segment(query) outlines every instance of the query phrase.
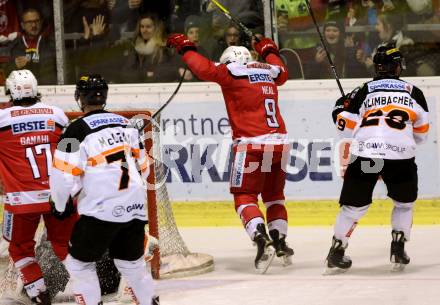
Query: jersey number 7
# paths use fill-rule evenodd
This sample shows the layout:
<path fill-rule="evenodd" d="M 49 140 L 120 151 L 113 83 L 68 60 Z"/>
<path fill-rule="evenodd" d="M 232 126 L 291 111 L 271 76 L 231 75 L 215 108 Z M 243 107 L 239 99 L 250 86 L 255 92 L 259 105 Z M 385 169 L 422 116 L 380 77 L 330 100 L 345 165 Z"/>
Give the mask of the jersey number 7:
<path fill-rule="evenodd" d="M 126 157 L 124 151 L 119 151 L 106 156 L 106 160 L 108 164 L 119 161 L 121 161 L 121 166 L 122 174 L 120 180 L 119 186 L 119 190 L 122 190 L 128 188 L 129 179 L 128 166 L 127 162 L 126 161 Z"/>

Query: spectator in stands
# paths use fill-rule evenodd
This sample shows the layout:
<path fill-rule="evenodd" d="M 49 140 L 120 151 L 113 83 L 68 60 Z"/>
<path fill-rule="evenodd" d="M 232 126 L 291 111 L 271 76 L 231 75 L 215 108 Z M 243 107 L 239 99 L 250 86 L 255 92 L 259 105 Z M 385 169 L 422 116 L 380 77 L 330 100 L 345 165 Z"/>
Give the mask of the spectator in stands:
<path fill-rule="evenodd" d="M 104 16 L 104 19 L 107 24 L 110 22 L 110 11 L 113 7 L 115 0 L 68 0 L 63 2 L 63 7 L 64 11 L 63 15 L 65 32 L 68 33 L 79 33 L 83 32 L 83 26 L 84 18 L 86 19 L 88 24 L 91 24 L 96 16 L 100 15 Z"/>
<path fill-rule="evenodd" d="M 412 17 L 411 23 L 417 23 L 426 24 L 426 28 L 422 31 L 418 31 L 414 37 L 415 41 L 414 45 L 402 47 L 401 50 L 405 57 L 409 76 L 410 75 L 423 76 L 436 76 L 440 74 L 440 32 L 432 29 L 432 24 L 440 25 L 440 13 L 439 2 L 434 3 L 430 0 L 406 0 L 412 15 L 409 16 Z"/>
<path fill-rule="evenodd" d="M 157 14 L 150 13 L 141 16 L 136 29 L 134 39 L 128 42 L 128 50 L 124 53 L 126 60 L 125 79 L 129 82 L 171 82 L 177 80 L 178 76 L 176 69 L 176 62 L 172 60 L 174 57 L 170 50 L 166 48 L 166 38 L 164 22 L 158 18 Z"/>
<path fill-rule="evenodd" d="M 5 44 L 9 42 L 14 40 L 18 35 L 20 29 L 19 24 L 18 16 L 15 3 L 12 0 L 0 1 L 0 44 Z"/>
<path fill-rule="evenodd" d="M 173 32 L 184 32 L 185 28 L 184 24 L 188 17 L 192 15 L 197 15 L 201 16 L 202 12 L 202 5 L 206 3 L 207 5 L 207 1 L 203 0 L 175 0 L 174 2 L 175 6 L 174 7 L 175 19 L 174 23 Z"/>
<path fill-rule="evenodd" d="M 323 35 L 331 57 L 334 63 L 339 76 L 345 78 L 367 77 L 368 75 L 365 66 L 359 63 L 356 59 L 356 48 L 353 40 L 351 36 L 347 37 L 345 35 L 345 27 L 342 22 L 339 22 L 335 20 L 328 20 L 323 27 Z M 333 76 L 329 62 L 324 49 L 320 43 L 315 54 L 314 63 L 311 67 L 310 78 L 332 78 Z"/>
<path fill-rule="evenodd" d="M 53 6 L 53 0 L 21 0 L 17 2 L 18 16 L 20 16 L 25 10 L 30 9 L 36 9 L 40 14 L 43 21 L 42 26 L 42 31 L 43 35 L 48 35 L 53 32 L 54 28 L 53 11 L 54 13 Z"/>
<path fill-rule="evenodd" d="M 223 0 L 219 2 L 221 2 L 224 7 L 228 8 L 231 14 L 239 20 L 250 29 L 255 29 L 255 28 L 263 26 L 263 2 L 258 0 Z M 212 25 L 214 36 L 218 38 L 222 37 L 224 30 L 228 25 L 229 21 L 224 15 L 213 3 L 209 3 L 207 11 L 212 13 Z"/>
<path fill-rule="evenodd" d="M 66 48 L 68 65 L 68 74 L 67 79 L 70 84 L 80 75 L 86 74 L 90 71 L 104 75 L 110 83 L 118 83 L 124 81 L 123 76 L 120 69 L 124 63 L 123 55 L 123 46 L 119 44 L 115 44 L 110 34 L 110 27 L 105 16 L 98 14 L 89 22 L 86 16 L 82 16 L 83 28 L 82 38 L 77 41 L 77 48 Z"/>
<path fill-rule="evenodd" d="M 213 52 L 212 57 L 213 61 L 219 61 L 221 56 L 226 48 L 230 46 L 242 46 L 242 34 L 240 30 L 237 25 L 231 23 L 226 29 L 222 38 L 217 41 L 217 45 Z"/>
<path fill-rule="evenodd" d="M 115 3 L 111 6 L 110 17 L 111 22 L 112 20 L 111 34 L 112 40 L 115 41 L 123 38 L 123 34 L 129 32 L 133 32 L 136 27 L 136 22 L 139 18 L 139 7 L 143 0 L 111 0 Z"/>
<path fill-rule="evenodd" d="M 184 30 L 185 28 L 185 33 L 190 41 L 196 45 L 198 49 L 198 52 L 204 56 L 209 58 L 207 51 L 200 44 L 199 35 L 201 18 L 195 15 L 190 15 L 186 20 Z M 198 81 L 198 78 L 193 75 L 188 68 L 185 73 L 184 80 L 187 81 Z M 180 58 L 176 58 L 179 62 L 178 73 L 181 77 L 185 70 L 186 65 Z"/>
<path fill-rule="evenodd" d="M 0 85 L 4 85 L 9 63 L 11 59 L 10 52 L 11 42 L 15 40 L 17 37 L 20 29 L 17 11 L 15 1 L 9 0 L 4 1 L 0 1 Z"/>
<path fill-rule="evenodd" d="M 34 9 L 27 9 L 22 13 L 21 18 L 22 36 L 15 40 L 11 52 L 12 61 L 10 65 L 10 70 L 23 69 L 31 70 L 42 85 L 52 84 L 56 84 L 56 72 L 55 49 L 54 41 L 49 37 L 42 34 L 42 27 L 43 21 L 39 12 Z"/>
<path fill-rule="evenodd" d="M 402 31 L 403 25 L 402 19 L 400 14 L 382 13 L 377 17 L 376 30 L 380 39 L 380 43 L 376 49 L 381 46 L 385 45 L 392 42 L 396 45 L 397 48 L 401 48 L 402 46 L 413 45 L 414 41 L 410 38 L 404 35 Z M 373 58 L 375 51 L 370 56 L 366 56 L 362 49 L 359 49 L 356 56 L 359 62 L 365 65 L 367 69 L 372 70 L 373 64 L 372 58 Z"/>
<path fill-rule="evenodd" d="M 319 42 L 319 37 L 315 30 L 315 26 L 307 8 L 306 0 L 275 0 L 275 4 L 277 8 L 278 14 L 277 18 L 280 23 L 281 27 L 279 27 L 279 38 L 281 48 L 287 48 L 295 50 L 299 54 L 304 66 L 304 71 L 306 78 L 310 77 L 310 66 L 313 65 L 313 61 L 316 49 L 316 46 Z M 314 12 L 314 14 L 318 22 L 322 21 L 324 19 L 326 11 L 326 4 L 319 0 L 310 0 L 310 4 Z M 301 32 L 309 31 L 309 33 L 294 33 L 298 31 Z"/>

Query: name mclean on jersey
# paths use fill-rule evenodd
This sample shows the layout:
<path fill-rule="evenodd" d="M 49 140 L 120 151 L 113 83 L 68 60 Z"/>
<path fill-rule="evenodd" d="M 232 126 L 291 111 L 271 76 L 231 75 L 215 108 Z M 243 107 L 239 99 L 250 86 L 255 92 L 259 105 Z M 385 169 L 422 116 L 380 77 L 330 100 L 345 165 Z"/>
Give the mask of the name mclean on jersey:
<path fill-rule="evenodd" d="M 407 96 L 379 96 L 377 97 L 373 97 L 368 99 L 363 102 L 364 108 L 368 108 L 376 106 L 382 106 L 392 104 L 400 104 L 413 108 L 415 107 L 411 98 Z"/>
<path fill-rule="evenodd" d="M 101 146 L 106 147 L 104 146 L 109 146 L 120 143 L 129 143 L 129 136 L 122 132 L 115 132 L 117 133 L 112 133 L 111 132 L 110 137 L 102 137 L 98 139 L 99 142 Z"/>

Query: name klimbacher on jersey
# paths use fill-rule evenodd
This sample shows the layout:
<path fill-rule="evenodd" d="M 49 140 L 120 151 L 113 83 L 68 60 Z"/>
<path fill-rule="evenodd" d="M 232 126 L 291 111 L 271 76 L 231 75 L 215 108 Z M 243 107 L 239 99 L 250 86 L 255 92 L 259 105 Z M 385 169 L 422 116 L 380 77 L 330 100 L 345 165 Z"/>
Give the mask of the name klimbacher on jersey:
<path fill-rule="evenodd" d="M 411 98 L 407 96 L 379 96 L 375 97 L 369 98 L 363 102 L 364 108 L 370 108 L 376 106 L 383 106 L 391 104 L 401 104 L 407 106 L 411 108 L 414 108 L 414 104 Z"/>
<path fill-rule="evenodd" d="M 387 80 L 379 80 L 368 84 L 368 90 L 370 93 L 369 95 L 375 91 L 379 91 L 379 89 L 381 93 L 386 93 L 386 96 L 370 96 L 362 103 L 365 109 L 371 108 L 379 106 L 385 106 L 391 104 L 400 104 L 414 109 L 414 102 L 412 98 L 408 95 L 404 95 L 398 94 L 403 91 L 406 92 L 411 93 L 413 86 L 407 83 L 402 82 L 397 80 L 393 81 Z"/>

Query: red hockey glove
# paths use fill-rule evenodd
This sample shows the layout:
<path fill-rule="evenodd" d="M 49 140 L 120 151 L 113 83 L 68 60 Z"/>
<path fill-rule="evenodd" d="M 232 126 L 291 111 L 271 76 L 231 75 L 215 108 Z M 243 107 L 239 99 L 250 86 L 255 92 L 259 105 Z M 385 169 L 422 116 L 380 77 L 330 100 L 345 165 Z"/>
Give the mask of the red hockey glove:
<path fill-rule="evenodd" d="M 182 34 L 171 34 L 168 36 L 167 43 L 167 47 L 175 47 L 177 52 L 182 56 L 185 52 L 190 50 L 197 51 L 197 47 L 194 43 L 190 42 L 186 35 Z"/>
<path fill-rule="evenodd" d="M 279 51 L 277 46 L 274 41 L 268 38 L 262 38 L 261 40 L 255 43 L 254 47 L 257 53 L 264 59 L 265 59 L 268 54 L 272 53 L 279 56 Z"/>

